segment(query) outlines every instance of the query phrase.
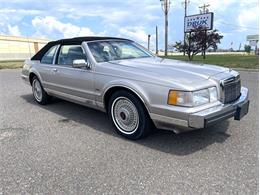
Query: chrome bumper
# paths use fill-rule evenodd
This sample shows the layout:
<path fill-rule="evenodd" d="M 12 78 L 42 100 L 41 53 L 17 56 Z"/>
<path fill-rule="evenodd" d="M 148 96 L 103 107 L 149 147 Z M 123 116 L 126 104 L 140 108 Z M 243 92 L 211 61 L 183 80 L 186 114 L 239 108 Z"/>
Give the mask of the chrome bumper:
<path fill-rule="evenodd" d="M 233 103 L 225 105 L 222 105 L 218 106 L 208 109 L 189 115 L 189 126 L 196 129 L 200 128 L 204 128 L 229 118 L 234 117 L 235 120 L 239 120 L 248 113 L 249 104 L 248 95 L 248 89 L 243 87 L 241 89 L 241 95 L 239 99 Z"/>
<path fill-rule="evenodd" d="M 192 113 L 187 114 L 187 120 L 172 118 L 164 116 L 153 114 L 151 114 L 151 117 L 155 124 L 157 128 L 164 129 L 171 129 L 176 130 L 176 128 L 178 132 L 205 128 L 211 125 L 213 125 L 224 120 L 229 118 L 234 117 L 235 120 L 239 120 L 243 117 L 248 113 L 249 105 L 248 94 L 249 96 L 248 89 L 244 87 L 242 87 L 241 90 L 241 95 L 239 99 L 232 103 L 228 104 L 221 104 L 198 112 Z"/>
<path fill-rule="evenodd" d="M 22 73 L 21 78 L 23 81 L 25 83 L 29 85 L 30 85 L 29 77 L 25 75 L 23 75 Z"/>

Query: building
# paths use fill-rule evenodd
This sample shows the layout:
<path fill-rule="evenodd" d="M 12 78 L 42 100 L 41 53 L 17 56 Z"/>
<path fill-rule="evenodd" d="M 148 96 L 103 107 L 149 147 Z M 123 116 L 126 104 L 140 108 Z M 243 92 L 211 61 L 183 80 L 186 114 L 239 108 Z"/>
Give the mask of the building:
<path fill-rule="evenodd" d="M 14 36 L 0 35 L 0 59 L 1 61 L 6 60 L 24 60 L 30 58 L 46 44 L 51 40 L 44 39 L 32 38 Z"/>

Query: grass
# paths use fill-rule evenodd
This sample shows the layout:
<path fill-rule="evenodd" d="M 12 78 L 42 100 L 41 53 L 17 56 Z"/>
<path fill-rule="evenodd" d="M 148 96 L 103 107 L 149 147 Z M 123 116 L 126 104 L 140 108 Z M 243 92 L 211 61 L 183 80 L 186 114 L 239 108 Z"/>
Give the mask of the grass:
<path fill-rule="evenodd" d="M 24 61 L 23 59 L 23 61 L 19 60 L 15 60 L 17 61 L 0 61 L 0 69 L 11 69 L 22 68 Z"/>
<path fill-rule="evenodd" d="M 235 68 L 257 69 L 259 68 L 259 56 L 251 55 L 229 55 L 226 54 L 222 55 L 207 55 L 205 61 L 201 55 L 194 56 L 193 61 L 194 62 L 217 65 L 226 67 Z M 189 61 L 188 57 L 186 56 L 181 56 L 169 56 L 166 58 L 180 60 L 185 61 Z"/>

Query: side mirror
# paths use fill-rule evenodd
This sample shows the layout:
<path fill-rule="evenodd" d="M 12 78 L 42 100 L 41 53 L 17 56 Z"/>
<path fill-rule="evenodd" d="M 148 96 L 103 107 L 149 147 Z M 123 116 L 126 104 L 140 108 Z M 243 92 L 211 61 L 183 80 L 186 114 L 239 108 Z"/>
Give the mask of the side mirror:
<path fill-rule="evenodd" d="M 73 60 L 73 67 L 76 68 L 84 68 L 82 67 L 90 68 L 90 66 L 88 62 L 83 59 L 75 59 L 77 60 Z"/>

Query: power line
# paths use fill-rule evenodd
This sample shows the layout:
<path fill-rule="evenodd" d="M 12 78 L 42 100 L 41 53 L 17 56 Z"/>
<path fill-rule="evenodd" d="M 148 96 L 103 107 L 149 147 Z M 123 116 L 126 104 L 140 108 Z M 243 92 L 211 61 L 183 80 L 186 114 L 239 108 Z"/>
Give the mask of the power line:
<path fill-rule="evenodd" d="M 248 29 L 251 30 L 249 29 L 255 30 L 259 30 L 259 28 L 256 28 L 245 26 L 236 25 L 224 22 L 222 22 L 222 24 L 231 26 L 236 27 L 242 28 L 244 29 Z"/>
<path fill-rule="evenodd" d="M 245 29 L 259 30 L 259 28 L 250 27 L 248 26 L 236 25 L 232 23 L 225 22 L 221 21 L 221 24 L 227 25 L 235 27 L 237 27 Z M 223 19 L 217 16 L 220 16 L 224 18 L 228 17 L 218 13 L 215 13 L 216 15 L 215 14 L 216 19 L 218 19 L 222 20 Z"/>

